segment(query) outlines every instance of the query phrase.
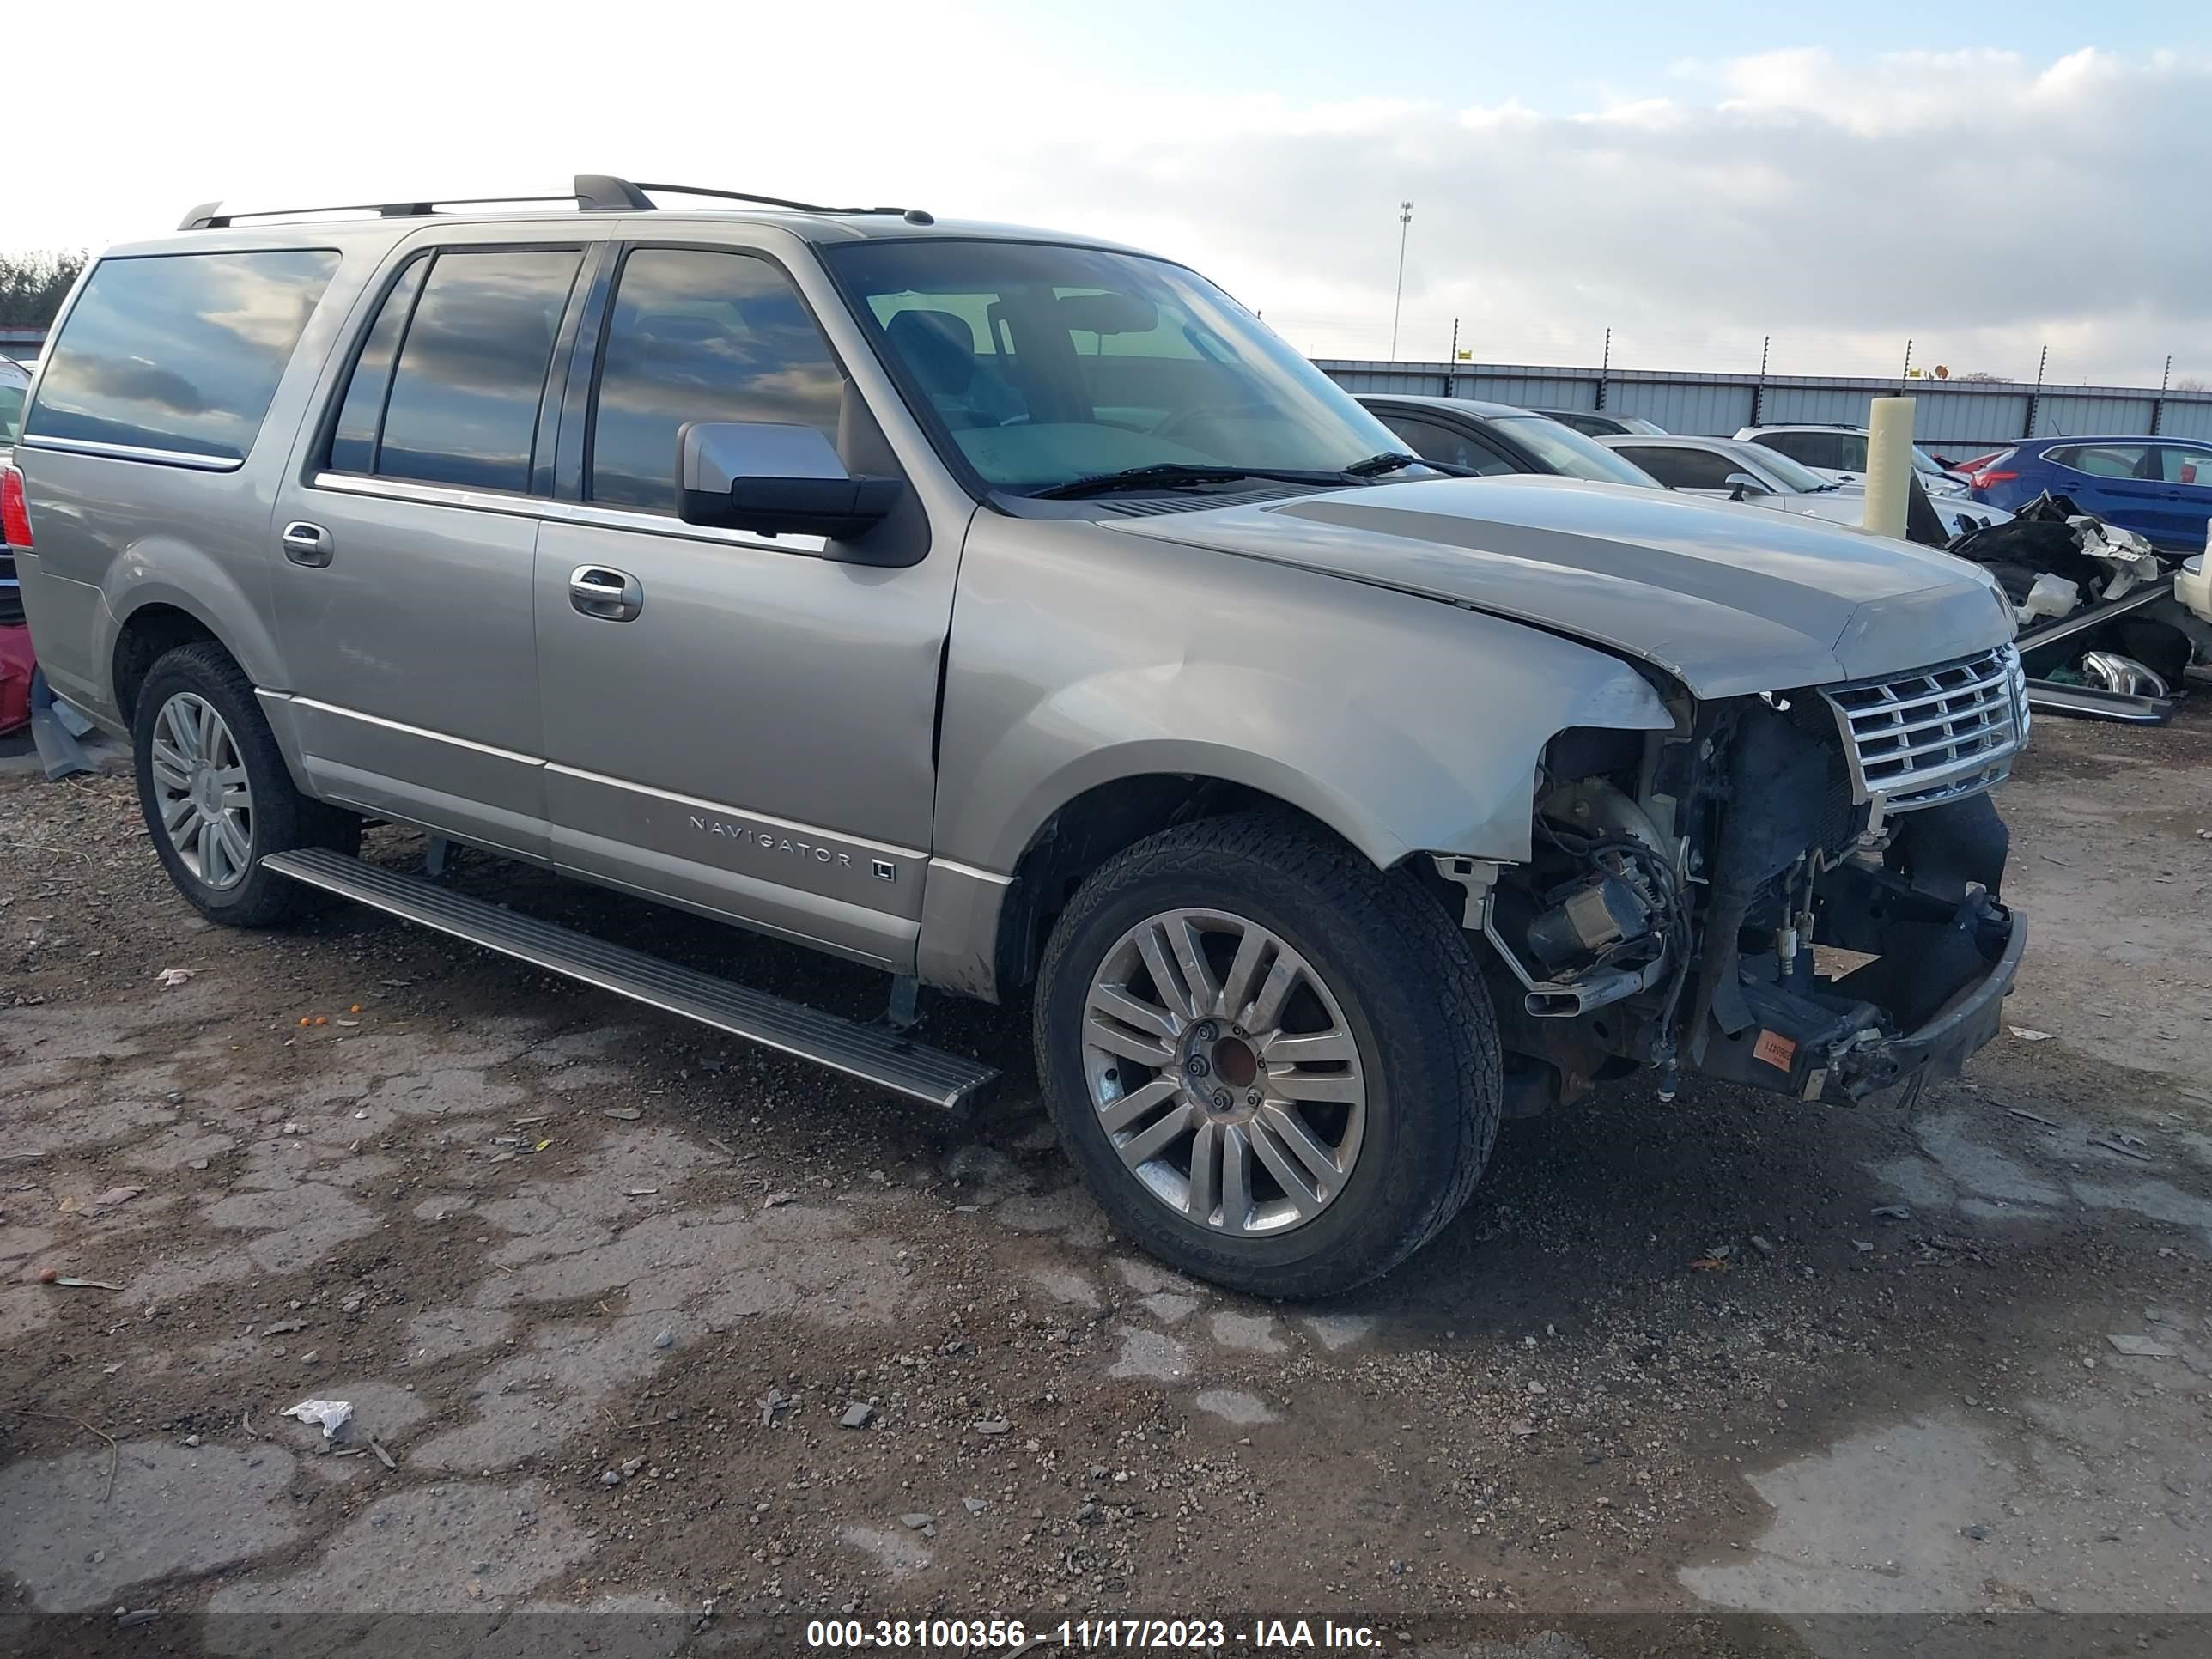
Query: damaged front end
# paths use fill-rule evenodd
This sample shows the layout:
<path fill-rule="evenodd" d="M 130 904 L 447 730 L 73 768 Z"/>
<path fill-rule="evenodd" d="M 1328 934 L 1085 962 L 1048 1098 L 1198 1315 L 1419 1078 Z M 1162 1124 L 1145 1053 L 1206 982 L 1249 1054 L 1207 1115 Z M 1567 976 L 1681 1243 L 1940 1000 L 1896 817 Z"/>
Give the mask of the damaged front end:
<path fill-rule="evenodd" d="M 1957 662 L 1869 681 L 1680 707 L 1674 732 L 1566 732 L 1547 749 L 1530 861 L 1510 866 L 1440 858 L 1437 871 L 1467 890 L 1468 924 L 1488 939 L 1509 1068 L 1510 1108 L 1522 1115 L 1583 1092 L 1595 1081 L 1650 1066 L 1668 1098 L 1683 1069 L 1814 1100 L 1850 1101 L 1918 1076 L 1952 1074 L 1995 1034 L 2025 945 L 2025 921 L 2000 901 L 2008 837 L 1987 793 L 2007 776 L 2029 723 L 2018 655 L 2009 644 Z"/>

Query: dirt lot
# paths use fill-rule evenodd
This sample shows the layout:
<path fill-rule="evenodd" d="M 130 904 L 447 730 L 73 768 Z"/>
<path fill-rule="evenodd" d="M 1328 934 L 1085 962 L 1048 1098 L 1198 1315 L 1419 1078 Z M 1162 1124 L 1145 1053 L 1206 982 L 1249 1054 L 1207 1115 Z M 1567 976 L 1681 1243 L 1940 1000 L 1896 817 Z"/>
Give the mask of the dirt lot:
<path fill-rule="evenodd" d="M 957 1123 L 358 909 L 280 935 L 210 930 L 173 893 L 150 854 L 125 778 L 0 785 L 0 1649 L 141 1652 L 801 1652 L 817 1618 L 1218 1616 L 1231 1651 L 1261 1651 L 1255 1619 L 1369 1625 L 1390 1651 L 1591 1654 L 2212 1651 L 2212 707 L 2144 733 L 2047 720 L 2008 795 L 2015 899 L 2036 927 L 2008 1036 L 1920 1102 L 1840 1111 L 1692 1084 L 1670 1108 L 1634 1085 L 1507 1133 L 1475 1201 L 1438 1245 L 1378 1287 L 1323 1307 L 1267 1306 L 1180 1279 L 1133 1254 L 1075 1188 L 1036 1106 L 1020 1019 L 988 1008 L 939 1009 L 934 1040 L 1000 1063 L 1008 1079 L 976 1119 Z M 881 1000 L 881 980 L 478 859 L 463 860 L 463 885 L 857 1013 Z M 334 1451 L 282 1410 L 309 1396 L 351 1401 L 355 1425 Z M 404 864 L 416 843 L 380 831 L 371 854 Z"/>

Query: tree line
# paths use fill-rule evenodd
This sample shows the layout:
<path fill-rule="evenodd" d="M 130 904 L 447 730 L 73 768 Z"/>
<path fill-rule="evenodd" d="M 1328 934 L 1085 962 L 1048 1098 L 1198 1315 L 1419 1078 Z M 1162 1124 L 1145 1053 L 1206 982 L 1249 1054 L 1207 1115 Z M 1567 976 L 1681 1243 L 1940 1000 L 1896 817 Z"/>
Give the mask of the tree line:
<path fill-rule="evenodd" d="M 40 328 L 50 325 L 88 258 L 86 252 L 76 251 L 0 253 L 0 328 Z"/>

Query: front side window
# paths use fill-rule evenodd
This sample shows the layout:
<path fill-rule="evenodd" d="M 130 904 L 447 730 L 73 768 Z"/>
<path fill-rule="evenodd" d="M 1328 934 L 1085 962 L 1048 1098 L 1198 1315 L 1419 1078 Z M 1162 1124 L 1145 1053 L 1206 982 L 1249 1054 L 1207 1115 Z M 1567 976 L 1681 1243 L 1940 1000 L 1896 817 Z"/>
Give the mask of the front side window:
<path fill-rule="evenodd" d="M 630 252 L 622 267 L 607 329 L 592 419 L 587 494 L 592 501 L 659 512 L 675 512 L 678 428 L 690 422 L 758 422 L 811 426 L 836 441 L 843 378 L 826 341 L 787 276 L 769 260 L 744 253 L 685 248 L 640 248 Z"/>
<path fill-rule="evenodd" d="M 1395 414 L 1382 415 L 1383 423 L 1421 459 L 1466 468 L 1477 474 L 1487 476 L 1511 473 L 1520 469 L 1497 451 L 1442 424 Z"/>
<path fill-rule="evenodd" d="M 1142 466 L 1258 468 L 1328 474 L 1403 447 L 1388 428 L 1243 307 L 1188 270 L 1142 256 L 1048 244 L 917 238 L 872 240 L 825 249 L 823 256 L 943 447 L 988 485 L 1026 494 Z"/>
<path fill-rule="evenodd" d="M 409 276 L 396 283 L 372 328 L 341 409 L 331 460 L 362 464 L 379 476 L 483 489 L 524 492 L 529 485 L 540 408 L 555 340 L 582 256 L 575 248 L 440 251 L 413 294 Z M 380 394 L 384 406 L 380 424 L 372 412 Z"/>
<path fill-rule="evenodd" d="M 292 352 L 338 264 L 338 253 L 324 248 L 105 258 L 96 266 L 54 343 L 24 431 L 26 438 L 129 447 L 229 463 L 242 462 L 255 440 Z"/>
<path fill-rule="evenodd" d="M 1745 470 L 1741 464 L 1716 450 L 1673 446 L 1622 446 L 1619 451 L 1638 467 L 1664 485 L 1674 489 L 1727 490 L 1729 474 Z"/>

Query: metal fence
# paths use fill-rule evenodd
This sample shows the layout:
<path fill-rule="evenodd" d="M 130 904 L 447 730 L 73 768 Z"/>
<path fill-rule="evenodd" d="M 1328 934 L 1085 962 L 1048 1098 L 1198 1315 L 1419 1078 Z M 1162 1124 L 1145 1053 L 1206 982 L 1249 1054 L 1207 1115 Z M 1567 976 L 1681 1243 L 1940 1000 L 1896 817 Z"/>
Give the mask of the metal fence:
<path fill-rule="evenodd" d="M 1872 398 L 1903 393 L 1916 398 L 1915 437 L 1924 445 L 1990 447 L 2025 437 L 2153 434 L 2212 441 L 2212 392 L 1948 380 L 1794 376 L 1367 360 L 1315 359 L 1318 367 L 1348 391 L 1443 395 L 1533 407 L 1594 410 L 1640 416 L 1684 434 L 1728 435 L 1747 425 L 1821 422 L 1864 426 Z M 0 329 L 0 353 L 28 362 L 38 356 L 44 330 Z"/>
<path fill-rule="evenodd" d="M 1316 359 L 1317 366 L 1349 392 L 1448 396 L 1542 408 L 1595 410 L 1642 417 L 1684 434 L 1728 435 L 1747 425 L 1819 422 L 1866 425 L 1872 398 L 1902 394 L 1916 398 L 1914 431 L 1918 442 L 1960 448 L 2044 436 L 2159 434 L 2212 441 L 2212 392 L 1947 380 L 1786 376 L 1456 363 Z"/>

